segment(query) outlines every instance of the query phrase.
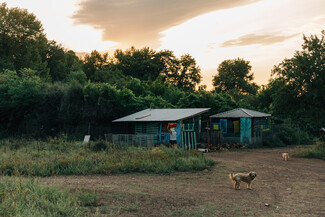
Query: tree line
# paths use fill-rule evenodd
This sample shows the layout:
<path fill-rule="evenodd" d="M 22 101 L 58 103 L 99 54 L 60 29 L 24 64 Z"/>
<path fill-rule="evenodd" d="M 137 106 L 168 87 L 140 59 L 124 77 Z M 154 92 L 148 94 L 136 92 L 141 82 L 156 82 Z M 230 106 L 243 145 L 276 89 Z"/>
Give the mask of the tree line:
<path fill-rule="evenodd" d="M 177 58 L 172 50 L 156 51 L 147 47 L 140 49 L 132 47 L 124 51 L 118 49 L 110 56 L 94 50 L 82 59 L 78 57 L 74 51 L 66 49 L 56 42 L 47 39 L 41 23 L 32 13 L 20 8 L 9 8 L 3 2 L 0 7 L 0 132 L 2 136 L 27 134 L 34 137 L 54 135 L 61 133 L 76 135 L 86 134 L 90 125 L 94 134 L 100 135 L 111 131 L 110 122 L 115 119 L 147 108 L 185 108 L 210 107 L 212 114 L 239 107 L 243 107 L 271 113 L 275 122 L 291 122 L 308 132 L 315 133 L 320 127 L 325 126 L 324 96 L 325 82 L 325 51 L 325 31 L 320 35 L 304 36 L 304 42 L 301 50 L 296 52 L 291 59 L 286 59 L 273 68 L 272 73 L 273 77 L 266 86 L 260 86 L 253 82 L 254 78 L 250 62 L 241 58 L 222 61 L 212 81 L 214 89 L 210 91 L 206 90 L 206 86 L 200 85 L 201 71 L 194 58 L 187 53 Z"/>

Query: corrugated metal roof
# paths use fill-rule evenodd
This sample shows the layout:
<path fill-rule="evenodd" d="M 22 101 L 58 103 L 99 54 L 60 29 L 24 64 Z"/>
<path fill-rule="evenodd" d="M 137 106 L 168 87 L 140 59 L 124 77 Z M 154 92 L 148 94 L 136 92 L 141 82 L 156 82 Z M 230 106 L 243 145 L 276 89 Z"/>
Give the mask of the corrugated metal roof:
<path fill-rule="evenodd" d="M 138 122 L 157 121 L 177 121 L 186 119 L 200 114 L 208 111 L 211 108 L 190 108 L 186 109 L 147 109 L 118 119 L 113 121 L 114 122 Z"/>
<path fill-rule="evenodd" d="M 236 109 L 235 109 L 228 111 L 220 113 L 210 116 L 210 118 L 244 118 L 261 117 L 268 117 L 272 115 L 270 114 L 264 113 L 248 109 L 240 108 Z"/>

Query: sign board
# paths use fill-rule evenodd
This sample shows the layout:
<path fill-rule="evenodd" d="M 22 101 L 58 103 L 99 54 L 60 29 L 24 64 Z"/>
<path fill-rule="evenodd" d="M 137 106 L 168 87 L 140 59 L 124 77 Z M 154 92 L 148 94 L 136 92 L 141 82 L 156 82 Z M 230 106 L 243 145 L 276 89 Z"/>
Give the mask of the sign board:
<path fill-rule="evenodd" d="M 213 127 L 213 130 L 218 131 L 220 130 L 220 124 L 218 123 L 212 123 Z"/>
<path fill-rule="evenodd" d="M 83 143 L 88 143 L 90 140 L 90 135 L 85 135 Z"/>

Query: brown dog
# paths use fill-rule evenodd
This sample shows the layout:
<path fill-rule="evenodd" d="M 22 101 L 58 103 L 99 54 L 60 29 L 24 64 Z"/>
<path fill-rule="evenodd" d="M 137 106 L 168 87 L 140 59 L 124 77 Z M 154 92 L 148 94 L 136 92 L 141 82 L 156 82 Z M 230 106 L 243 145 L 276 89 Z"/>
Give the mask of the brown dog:
<path fill-rule="evenodd" d="M 247 183 L 247 189 L 252 189 L 251 186 L 252 181 L 254 180 L 257 175 L 255 172 L 250 172 L 248 173 L 239 173 L 235 174 L 231 173 L 230 172 L 229 177 L 234 184 L 234 188 L 239 190 L 240 188 L 240 182 L 242 181 L 246 183 Z"/>
<path fill-rule="evenodd" d="M 282 153 L 282 157 L 284 161 L 287 161 L 289 158 L 289 153 Z"/>

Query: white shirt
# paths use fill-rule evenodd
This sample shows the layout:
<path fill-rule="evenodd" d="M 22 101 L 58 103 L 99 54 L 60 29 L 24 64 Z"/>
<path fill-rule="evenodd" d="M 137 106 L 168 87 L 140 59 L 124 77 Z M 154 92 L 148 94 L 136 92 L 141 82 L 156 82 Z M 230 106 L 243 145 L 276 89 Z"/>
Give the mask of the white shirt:
<path fill-rule="evenodd" d="M 173 130 L 170 136 L 170 140 L 176 140 L 176 135 L 178 134 L 174 131 Z"/>

